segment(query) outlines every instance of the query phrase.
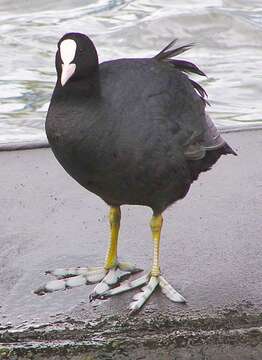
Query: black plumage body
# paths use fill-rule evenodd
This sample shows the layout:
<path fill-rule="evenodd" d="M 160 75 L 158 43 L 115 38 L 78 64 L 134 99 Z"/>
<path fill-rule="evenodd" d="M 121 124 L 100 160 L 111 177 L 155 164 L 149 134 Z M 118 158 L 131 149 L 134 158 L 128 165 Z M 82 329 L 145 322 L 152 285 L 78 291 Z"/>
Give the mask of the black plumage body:
<path fill-rule="evenodd" d="M 177 200 L 183 198 L 200 172 L 208 170 L 222 154 L 234 153 L 232 149 L 224 142 L 205 113 L 205 102 L 195 89 L 188 76 L 175 67 L 173 63 L 154 59 L 121 59 L 100 64 L 88 78 L 72 81 L 62 88 L 58 81 L 53 94 L 46 121 L 46 130 L 49 142 L 56 157 L 67 172 L 84 187 L 101 197 L 108 205 L 117 206 L 124 204 L 137 204 L 151 207 L 156 214 L 160 213 Z"/>

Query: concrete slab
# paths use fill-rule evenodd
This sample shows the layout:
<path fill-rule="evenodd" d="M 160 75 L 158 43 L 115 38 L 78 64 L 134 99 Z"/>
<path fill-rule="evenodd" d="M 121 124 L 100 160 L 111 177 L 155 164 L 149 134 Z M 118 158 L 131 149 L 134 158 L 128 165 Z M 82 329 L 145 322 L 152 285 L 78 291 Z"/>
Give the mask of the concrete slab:
<path fill-rule="evenodd" d="M 214 344 L 205 350 L 210 352 L 220 342 L 224 344 L 229 337 L 240 348 L 238 360 L 244 354 L 240 339 L 245 342 L 245 349 L 255 344 L 257 353 L 261 359 L 262 323 L 262 217 L 262 130 L 231 133 L 224 135 L 232 147 L 238 151 L 239 157 L 228 156 L 221 159 L 210 172 L 204 174 L 193 185 L 187 197 L 166 211 L 161 247 L 162 271 L 168 281 L 176 287 L 188 300 L 187 305 L 177 305 L 170 302 L 160 293 L 155 294 L 140 313 L 133 318 L 126 318 L 127 308 L 135 291 L 104 301 L 89 304 L 88 297 L 93 287 L 87 286 L 39 297 L 33 294 L 33 290 L 49 279 L 43 274 L 45 270 L 68 266 L 102 265 L 106 249 L 108 233 L 107 206 L 98 198 L 81 187 L 67 175 L 54 158 L 49 149 L 0 152 L 1 183 L 0 232 L 0 338 L 3 353 L 11 351 L 13 355 L 28 358 L 28 352 L 36 348 L 40 360 L 46 349 L 58 351 L 58 357 L 61 349 L 73 349 L 70 359 L 78 352 L 101 353 L 104 360 L 106 354 L 118 353 L 119 359 L 123 349 L 133 349 L 128 358 L 138 358 L 138 348 L 141 359 L 154 358 L 150 349 L 164 347 L 163 359 L 169 359 L 167 350 L 194 344 L 194 351 L 202 356 L 204 344 Z M 124 206 L 122 210 L 122 221 L 119 252 L 121 259 L 128 260 L 148 271 L 151 263 L 152 247 L 149 224 L 151 212 L 148 208 Z M 220 351 L 214 350 L 218 356 Z"/>

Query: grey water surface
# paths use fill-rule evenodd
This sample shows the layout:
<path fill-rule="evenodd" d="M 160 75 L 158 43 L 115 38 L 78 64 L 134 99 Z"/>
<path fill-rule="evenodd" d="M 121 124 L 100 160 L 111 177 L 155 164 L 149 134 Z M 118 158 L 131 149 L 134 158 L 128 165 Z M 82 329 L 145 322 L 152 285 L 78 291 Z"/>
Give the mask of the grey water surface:
<path fill-rule="evenodd" d="M 76 31 L 83 32 L 89 35 L 95 43 L 100 57 L 100 61 L 122 57 L 143 57 L 153 55 L 174 38 L 178 38 L 180 44 L 195 43 L 194 49 L 180 56 L 196 63 L 209 77 L 197 79 L 207 90 L 211 106 L 208 110 L 219 127 L 262 126 L 261 104 L 262 84 L 262 2 L 258 0 L 142 0 L 62 0 L 58 1 L 50 0 L 0 0 L 0 144 L 27 141 L 34 142 L 45 141 L 44 122 L 46 112 L 56 77 L 54 63 L 57 41 L 65 32 Z"/>

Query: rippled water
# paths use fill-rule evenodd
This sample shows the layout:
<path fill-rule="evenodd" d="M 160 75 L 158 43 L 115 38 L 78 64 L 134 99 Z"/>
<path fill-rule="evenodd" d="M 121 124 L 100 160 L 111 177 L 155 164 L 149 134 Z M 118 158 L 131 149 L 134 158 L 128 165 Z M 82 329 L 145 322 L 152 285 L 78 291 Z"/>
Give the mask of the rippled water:
<path fill-rule="evenodd" d="M 101 61 L 121 57 L 151 56 L 174 38 L 179 38 L 181 44 L 194 42 L 196 46 L 190 51 L 182 56 L 198 64 L 209 77 L 200 81 L 207 91 L 211 105 L 209 110 L 217 125 L 221 127 L 225 126 L 262 125 L 261 103 L 262 83 L 262 0 L 187 0 L 100 0 L 95 1 L 79 0 L 42 1 L 38 0 L 0 0 L 0 41 L 1 45 L 0 70 L 0 143 L 27 141 L 37 141 L 45 139 L 44 130 L 44 119 L 56 77 L 54 63 L 56 44 L 61 35 L 70 31 L 77 31 L 86 33 L 93 39 L 97 47 Z"/>

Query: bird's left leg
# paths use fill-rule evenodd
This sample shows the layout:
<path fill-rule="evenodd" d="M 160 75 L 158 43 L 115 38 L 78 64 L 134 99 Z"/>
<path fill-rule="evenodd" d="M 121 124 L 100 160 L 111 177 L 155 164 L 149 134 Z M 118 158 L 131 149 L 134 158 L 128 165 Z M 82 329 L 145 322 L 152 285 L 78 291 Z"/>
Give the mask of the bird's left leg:
<path fill-rule="evenodd" d="M 175 302 L 180 302 L 184 303 L 185 301 L 184 297 L 177 292 L 161 275 L 160 270 L 160 262 L 159 258 L 160 254 L 160 237 L 163 220 L 162 215 L 153 215 L 150 224 L 151 229 L 152 233 L 153 243 L 153 264 L 150 273 L 142 277 L 130 282 L 124 283 L 117 287 L 106 292 L 105 297 L 115 295 L 132 289 L 140 286 L 145 285 L 140 292 L 135 295 L 131 304 L 130 305 L 130 309 L 132 313 L 140 309 L 143 305 L 146 302 L 157 287 L 160 287 L 163 293 L 171 300 Z"/>
<path fill-rule="evenodd" d="M 111 233 L 104 265 L 100 267 L 89 267 L 83 268 L 79 267 L 63 269 L 63 268 L 50 271 L 47 271 L 46 274 L 51 274 L 57 279 L 48 282 L 43 286 L 34 291 L 37 295 L 42 295 L 46 293 L 75 287 L 87 284 L 98 283 L 91 295 L 93 300 L 97 295 L 101 295 L 104 291 L 111 289 L 111 287 L 118 283 L 124 277 L 142 270 L 128 263 L 117 262 L 117 250 L 118 236 L 120 227 L 121 213 L 120 207 L 110 207 L 109 218 Z"/>
<path fill-rule="evenodd" d="M 161 275 L 160 268 L 160 240 L 161 232 L 163 221 L 162 215 L 153 215 L 150 224 L 152 234 L 153 244 L 153 264 L 149 276 L 149 280 L 147 284 L 143 287 L 141 292 L 137 293 L 133 298 L 133 300 L 130 305 L 130 310 L 133 312 L 139 310 L 148 299 L 157 287 L 159 286 L 164 294 L 171 300 L 175 302 L 185 302 L 184 297 L 177 292 Z"/>

